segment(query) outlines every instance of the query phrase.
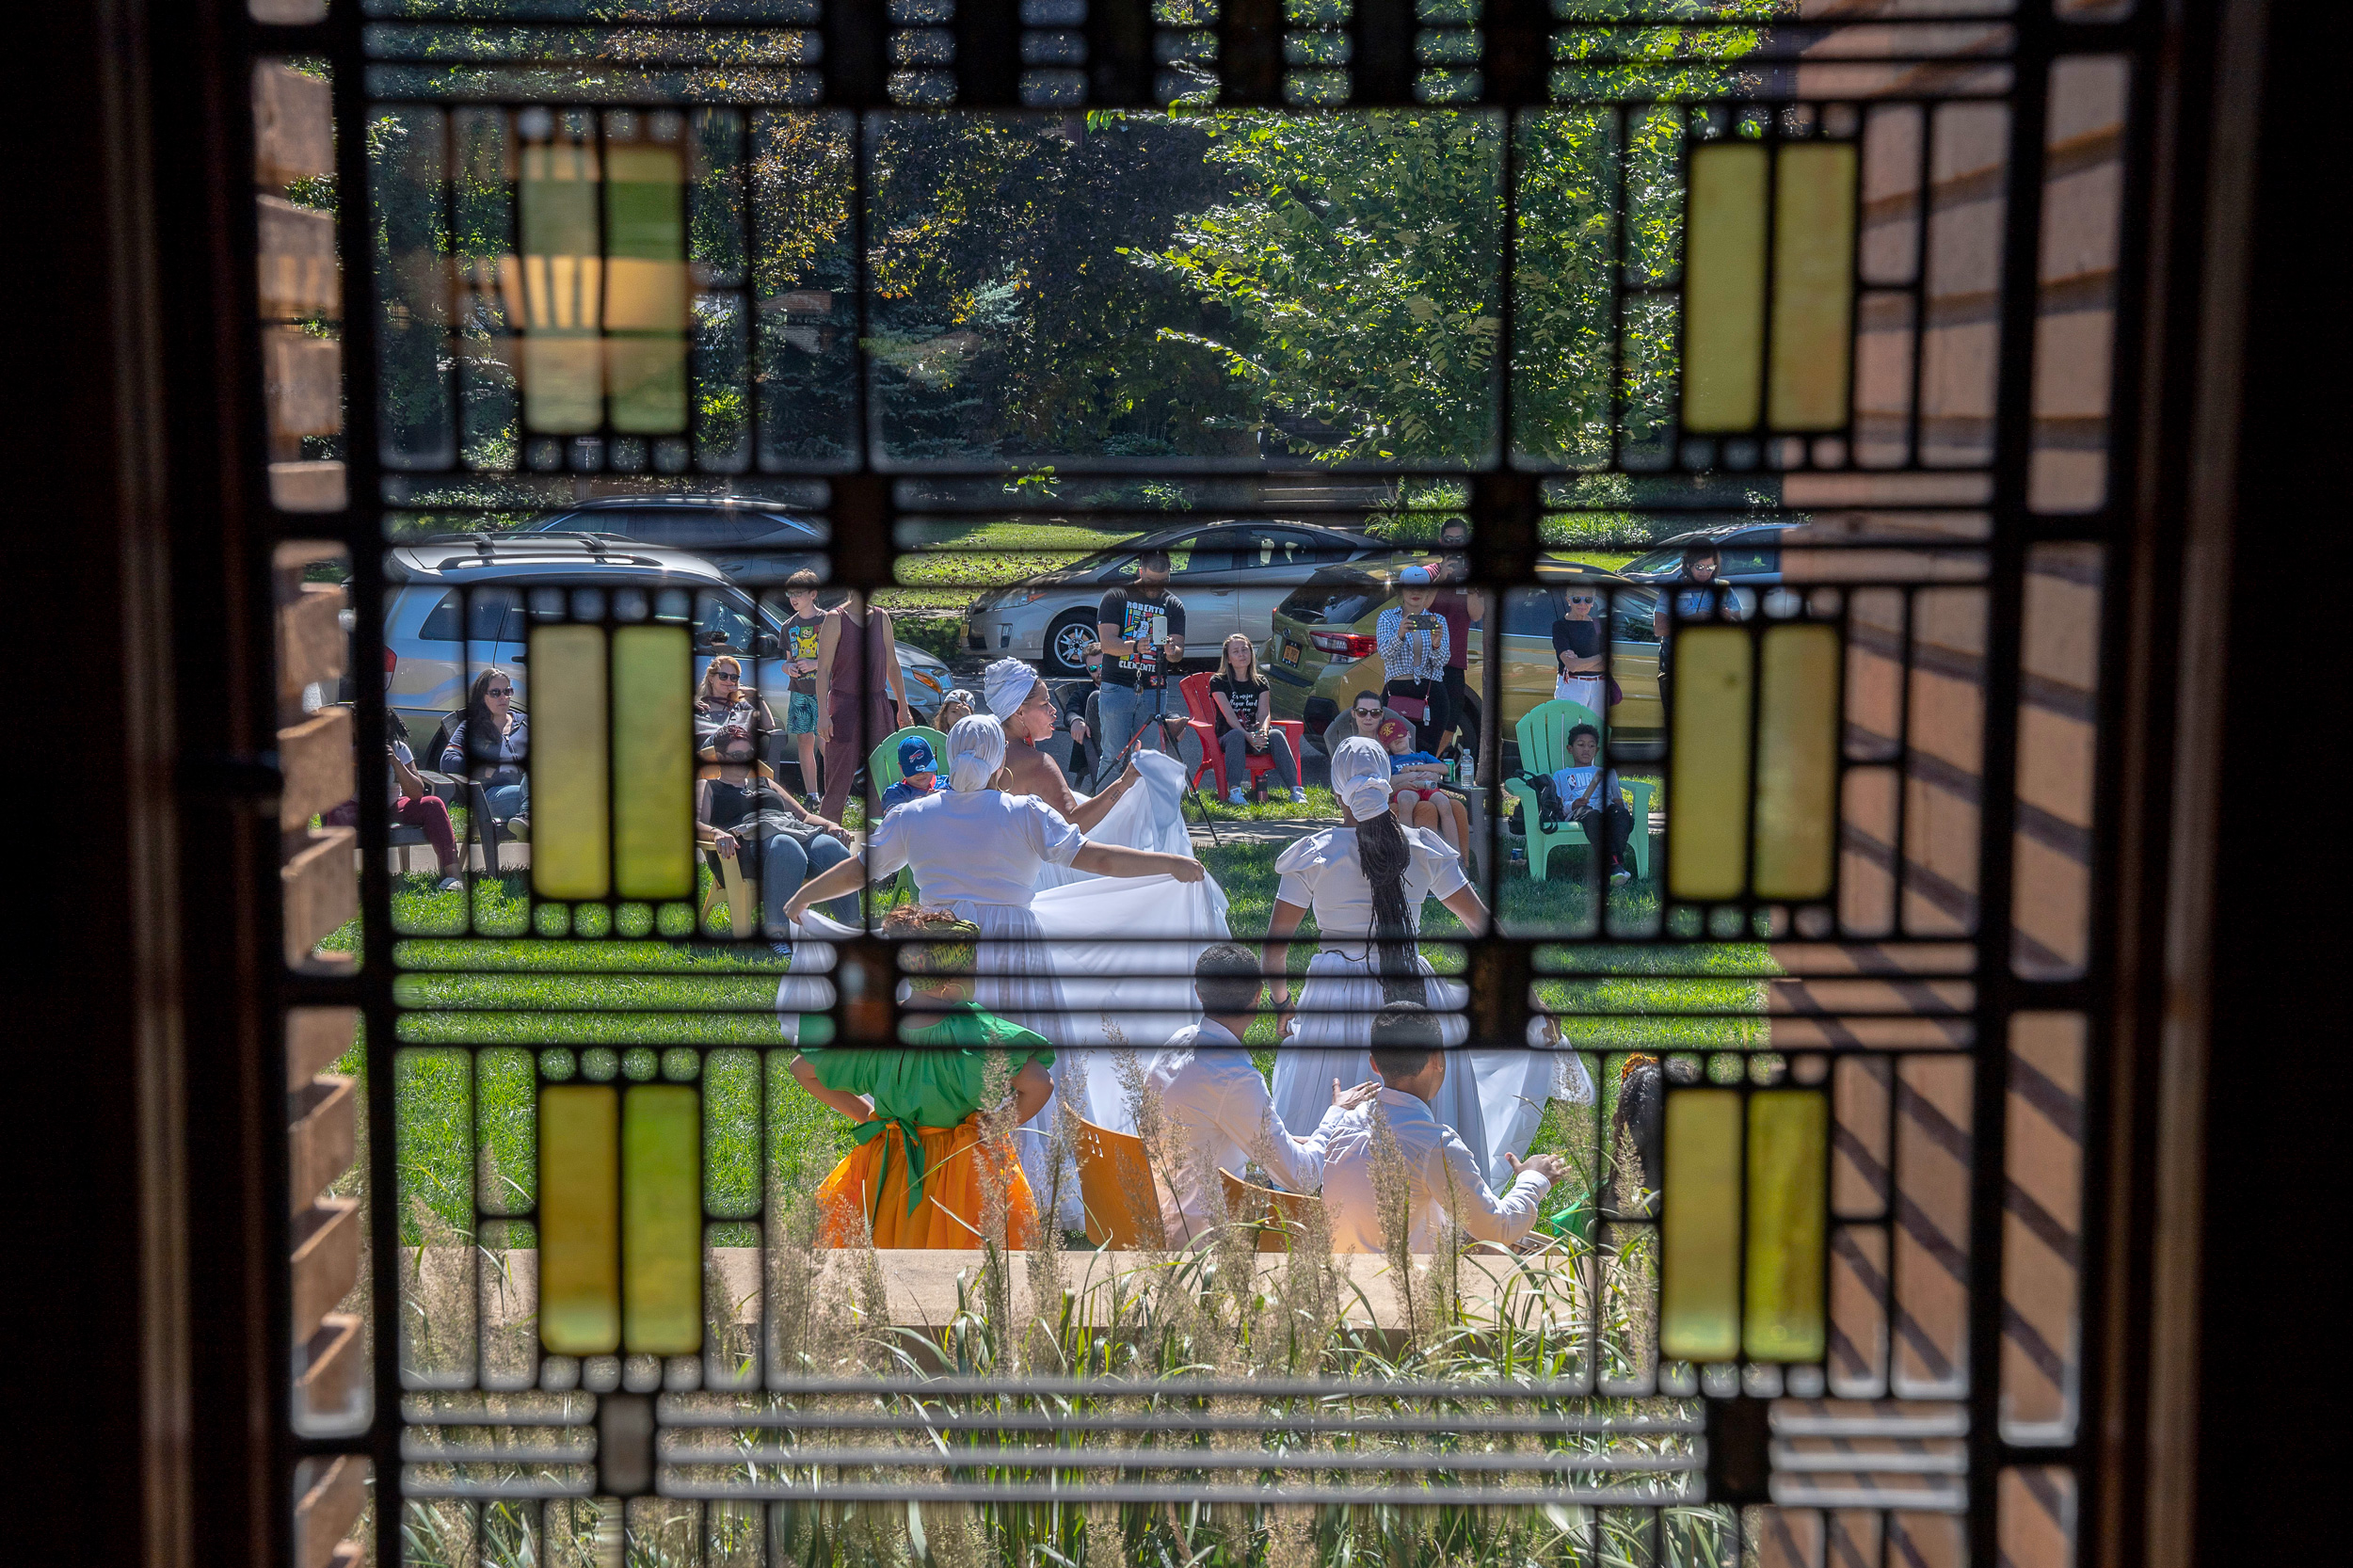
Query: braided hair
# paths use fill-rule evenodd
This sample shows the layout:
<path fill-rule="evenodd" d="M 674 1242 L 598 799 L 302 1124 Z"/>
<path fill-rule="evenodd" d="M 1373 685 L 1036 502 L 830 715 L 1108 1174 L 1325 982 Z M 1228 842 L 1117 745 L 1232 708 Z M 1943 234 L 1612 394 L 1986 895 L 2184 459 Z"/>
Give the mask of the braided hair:
<path fill-rule="evenodd" d="M 1426 986 L 1417 966 L 1414 932 L 1404 888 L 1404 877 L 1411 865 L 1411 842 L 1402 825 L 1386 810 L 1355 822 L 1359 866 L 1371 888 L 1373 910 L 1372 940 L 1385 1004 L 1403 1001 L 1427 1004 Z"/>

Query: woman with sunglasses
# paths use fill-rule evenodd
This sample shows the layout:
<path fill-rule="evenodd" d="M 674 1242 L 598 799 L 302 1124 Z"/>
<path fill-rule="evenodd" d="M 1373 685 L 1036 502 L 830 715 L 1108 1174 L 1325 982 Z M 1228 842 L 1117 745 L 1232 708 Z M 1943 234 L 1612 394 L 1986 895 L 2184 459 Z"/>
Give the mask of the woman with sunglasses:
<path fill-rule="evenodd" d="M 697 687 L 694 709 L 697 728 L 717 728 L 735 722 L 757 735 L 771 732 L 777 727 L 773 713 L 757 691 L 741 683 L 741 664 L 733 655 L 713 656 Z M 713 760 L 713 753 L 706 746 L 701 755 L 706 761 Z"/>
<path fill-rule="evenodd" d="M 471 776 L 483 785 L 492 818 L 510 824 L 525 819 L 529 807 L 529 786 L 524 765 L 528 750 L 527 716 L 514 706 L 514 683 L 510 673 L 499 667 L 487 668 L 471 686 L 465 716 L 447 732 L 439 765 L 441 772 Z"/>
<path fill-rule="evenodd" d="M 1599 593 L 1593 587 L 1573 584 L 1565 589 L 1563 613 L 1551 626 L 1551 640 L 1559 665 L 1556 677 L 1555 698 L 1578 702 L 1600 719 L 1608 715 L 1607 682 L 1602 645 L 1602 623 L 1593 617 Z"/>

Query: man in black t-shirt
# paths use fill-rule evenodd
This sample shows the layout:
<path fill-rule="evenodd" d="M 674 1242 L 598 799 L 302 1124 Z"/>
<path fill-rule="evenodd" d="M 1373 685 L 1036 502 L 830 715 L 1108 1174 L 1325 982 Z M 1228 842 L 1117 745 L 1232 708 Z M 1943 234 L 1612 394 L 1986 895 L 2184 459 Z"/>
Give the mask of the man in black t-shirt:
<path fill-rule="evenodd" d="M 1097 778 L 1123 768 L 1130 742 L 1166 708 L 1168 672 L 1181 664 L 1186 616 L 1181 600 L 1167 588 L 1171 559 L 1165 551 L 1152 550 L 1140 556 L 1138 580 L 1133 585 L 1114 587 L 1103 596 L 1098 607 L 1097 633 L 1103 651 L 1103 683 L 1098 704 L 1101 728 Z M 1160 747 L 1149 734 L 1137 744 Z"/>

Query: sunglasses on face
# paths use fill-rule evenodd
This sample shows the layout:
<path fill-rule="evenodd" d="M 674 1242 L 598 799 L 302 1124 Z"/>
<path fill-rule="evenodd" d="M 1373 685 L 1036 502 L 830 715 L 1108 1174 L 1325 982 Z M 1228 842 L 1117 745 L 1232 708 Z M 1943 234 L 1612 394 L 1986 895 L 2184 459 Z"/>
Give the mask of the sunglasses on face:
<path fill-rule="evenodd" d="M 1571 596 L 1566 602 L 1573 605 L 1578 604 L 1593 605 L 1595 601 L 1591 596 Z"/>
<path fill-rule="evenodd" d="M 1373 719 L 1381 716 L 1381 710 L 1377 709 L 1369 710 L 1361 708 L 1352 710 L 1356 717 Z"/>
<path fill-rule="evenodd" d="M 486 696 L 511 696 L 512 691 L 511 687 L 486 688 Z"/>
<path fill-rule="evenodd" d="M 714 673 L 711 678 L 713 683 L 737 683 L 738 677 L 729 674 L 720 673 Z"/>

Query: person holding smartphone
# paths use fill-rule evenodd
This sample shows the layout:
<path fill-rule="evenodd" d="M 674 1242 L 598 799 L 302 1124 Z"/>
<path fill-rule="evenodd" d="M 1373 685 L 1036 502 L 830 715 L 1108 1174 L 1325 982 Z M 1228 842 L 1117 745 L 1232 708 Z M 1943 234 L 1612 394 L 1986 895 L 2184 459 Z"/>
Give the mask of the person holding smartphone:
<path fill-rule="evenodd" d="M 1167 551 L 1148 550 L 1139 557 L 1137 582 L 1111 588 L 1098 604 L 1097 635 L 1103 650 L 1103 683 L 1099 700 L 1100 753 L 1096 766 L 1096 782 L 1123 768 L 1131 744 L 1149 747 L 1151 739 L 1137 737 L 1165 709 L 1169 671 L 1181 664 L 1186 623 L 1183 600 L 1167 587 L 1172 564 Z"/>

